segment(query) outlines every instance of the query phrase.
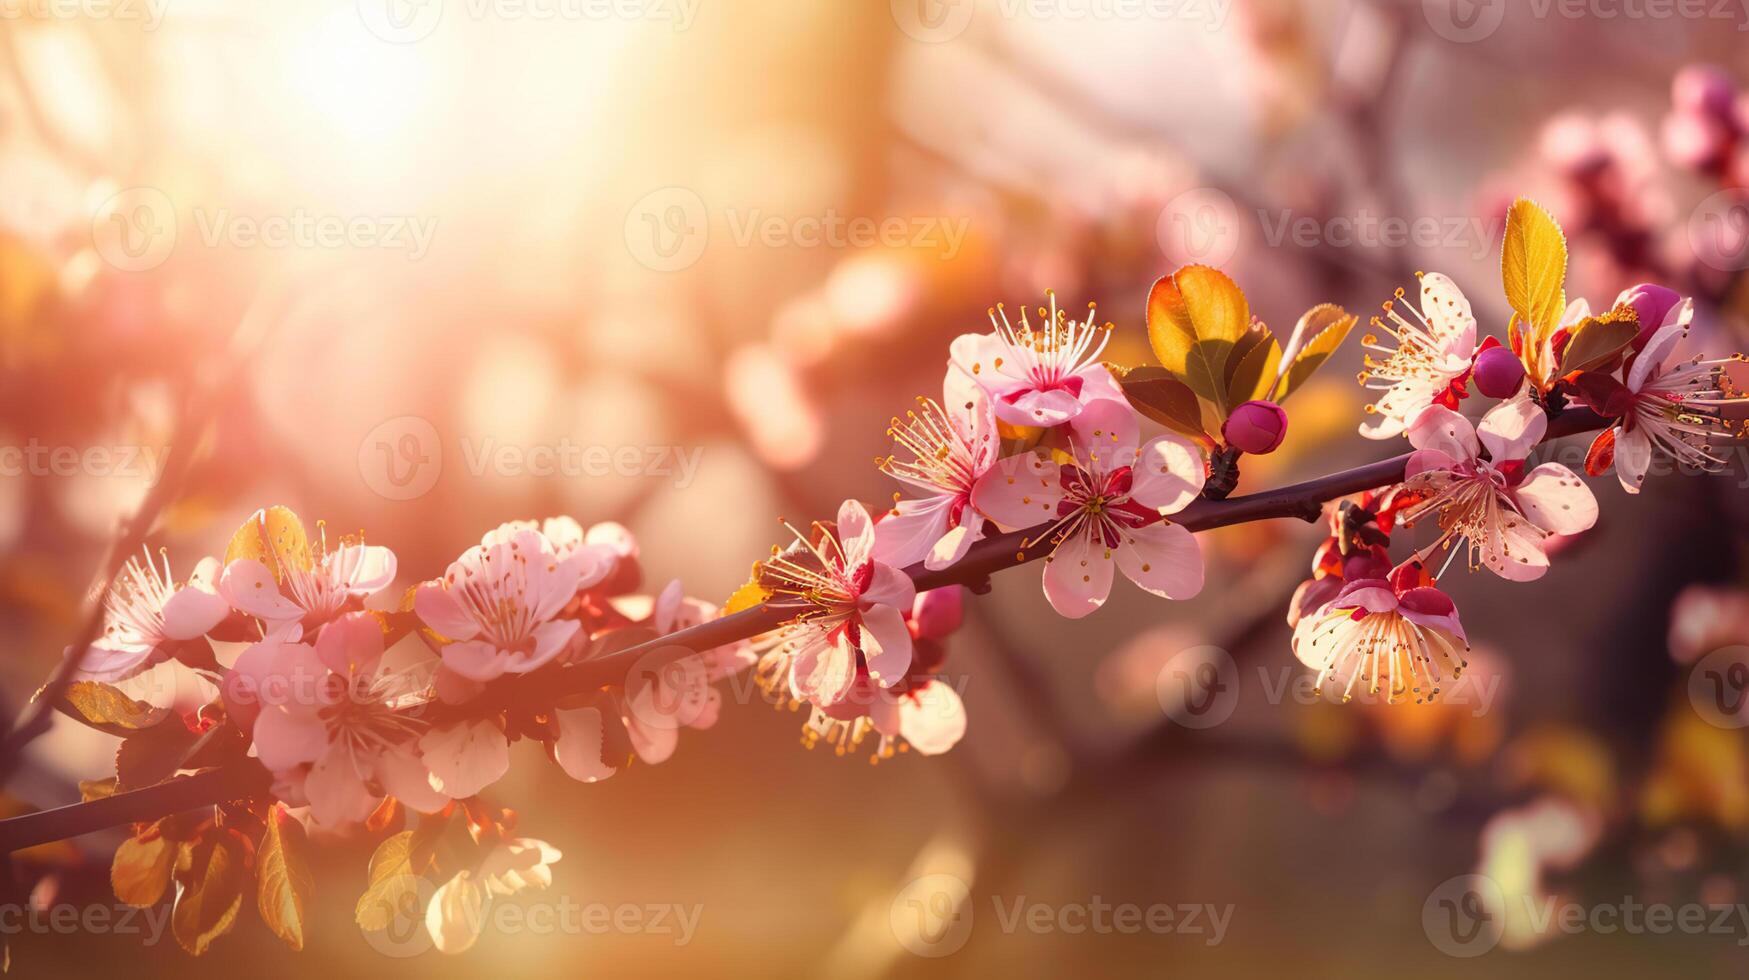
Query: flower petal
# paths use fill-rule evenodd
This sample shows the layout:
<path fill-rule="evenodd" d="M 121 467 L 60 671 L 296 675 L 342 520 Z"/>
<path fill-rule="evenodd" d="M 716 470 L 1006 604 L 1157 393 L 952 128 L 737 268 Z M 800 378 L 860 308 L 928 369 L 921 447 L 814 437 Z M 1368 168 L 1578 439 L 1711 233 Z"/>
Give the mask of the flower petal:
<path fill-rule="evenodd" d="M 354 596 L 366 596 L 389 586 L 394 580 L 397 570 L 397 558 L 389 548 L 379 546 L 352 545 L 342 547 L 327 557 L 325 564 L 336 584 Z"/>
<path fill-rule="evenodd" d="M 1477 431 L 1480 440 L 1497 466 L 1506 462 L 1525 459 L 1546 433 L 1547 419 L 1545 412 L 1525 394 L 1496 406 L 1483 417 Z"/>
<path fill-rule="evenodd" d="M 861 628 L 860 645 L 870 678 L 881 686 L 890 687 L 901 681 L 912 660 L 912 639 L 900 609 L 892 605 L 878 605 L 860 614 Z"/>
<path fill-rule="evenodd" d="M 1093 464 L 1092 468 L 1099 473 L 1108 473 L 1119 467 L 1132 465 L 1136 460 L 1136 448 L 1139 442 L 1139 416 L 1126 402 L 1103 399 L 1090 400 L 1072 422 L 1072 428 L 1076 441 L 1076 456 Z"/>
<path fill-rule="evenodd" d="M 312 763 L 321 758 L 328 748 L 327 730 L 322 718 L 308 705 L 270 704 L 261 710 L 253 726 L 254 745 L 262 765 L 272 771 L 284 771 L 306 763 Z"/>
<path fill-rule="evenodd" d="M 1059 480 L 1060 467 L 1031 453 L 1002 459 L 978 480 L 972 492 L 972 506 L 1004 529 L 1012 530 L 1032 527 L 1055 518 L 1058 504 L 1064 493 Z"/>
<path fill-rule="evenodd" d="M 481 683 L 493 680 L 507 672 L 511 664 L 512 653 L 500 650 L 493 642 L 485 640 L 469 640 L 450 644 L 442 647 L 441 656 L 444 667 L 463 678 Z"/>
<path fill-rule="evenodd" d="M 163 608 L 164 632 L 169 639 L 188 640 L 202 636 L 222 622 L 230 613 L 229 604 L 214 591 L 199 586 L 192 582 L 186 586 L 177 590 L 165 603 Z"/>
<path fill-rule="evenodd" d="M 1162 514 L 1171 514 L 1181 510 L 1201 494 L 1207 475 L 1202 453 L 1194 443 L 1183 437 L 1169 434 L 1154 439 L 1141 448 L 1134 465 L 1131 499 Z"/>
<path fill-rule="evenodd" d="M 384 791 L 415 811 L 430 814 L 442 809 L 451 801 L 448 796 L 440 792 L 433 786 L 429 771 L 412 746 L 408 744 L 393 747 L 383 752 L 376 760 L 375 774 Z"/>
<path fill-rule="evenodd" d="M 1598 505 L 1592 492 L 1579 477 L 1560 463 L 1546 463 L 1533 469 L 1513 492 L 1524 515 L 1542 529 L 1555 534 L 1575 534 L 1591 528 L 1598 518 Z"/>
<path fill-rule="evenodd" d="M 438 888 L 433 894 L 425 913 L 425 925 L 437 950 L 445 954 L 458 954 L 466 951 L 476 943 L 484 928 L 486 891 L 465 869 Z"/>
<path fill-rule="evenodd" d="M 1615 441 L 1615 465 L 1620 483 L 1627 492 L 1636 494 L 1640 491 L 1650 466 L 1653 453 L 1653 443 L 1641 427 L 1628 430 L 1617 429 L 1617 437 Z"/>
<path fill-rule="evenodd" d="M 1123 532 L 1115 554 L 1117 565 L 1130 580 L 1148 593 L 1172 599 L 1189 599 L 1200 593 L 1204 584 L 1204 566 L 1200 545 L 1193 534 L 1181 525 L 1162 523 Z"/>
<path fill-rule="evenodd" d="M 1444 406 L 1432 405 L 1419 413 L 1408 426 L 1407 433 L 1411 444 L 1418 450 L 1435 451 L 1460 462 L 1472 460 L 1479 456 L 1480 446 L 1475 429 L 1466 417 Z"/>
<path fill-rule="evenodd" d="M 1101 607 L 1109 596 L 1113 579 L 1115 563 L 1112 556 L 1102 543 L 1096 545 L 1088 532 L 1078 532 L 1063 540 L 1047 560 L 1043 576 L 1044 591 L 1053 608 L 1061 615 L 1073 619 L 1085 617 Z"/>
<path fill-rule="evenodd" d="M 372 674 L 376 671 L 384 651 L 382 628 L 378 619 L 369 612 L 357 612 L 341 615 L 323 627 L 314 645 L 317 656 L 327 669 L 344 677 Z"/>
<path fill-rule="evenodd" d="M 845 558 L 845 568 L 855 569 L 871 557 L 875 544 L 875 527 L 873 519 L 861 502 L 853 498 L 841 502 L 836 518 L 836 533 Z"/>
<path fill-rule="evenodd" d="M 924 559 L 948 530 L 950 511 L 954 498 L 946 494 L 929 498 L 898 501 L 892 510 L 874 526 L 875 540 L 872 555 L 876 560 L 902 569 Z"/>
<path fill-rule="evenodd" d="M 952 686 L 940 680 L 933 680 L 899 700 L 899 732 L 915 750 L 924 755 L 937 755 L 950 750 L 963 736 L 967 728 L 967 719 L 962 700 Z"/>
<path fill-rule="evenodd" d="M 592 706 L 557 710 L 553 715 L 559 733 L 552 746 L 554 759 L 571 778 L 587 783 L 595 782 L 609 778 L 617 772 L 617 768 L 605 763 L 602 758 L 604 716 L 598 708 Z"/>
<path fill-rule="evenodd" d="M 435 789 L 457 800 L 474 796 L 503 776 L 509 768 L 508 745 L 503 733 L 491 722 L 482 720 L 429 730 L 419 739 L 419 748 Z"/>
<path fill-rule="evenodd" d="M 860 596 L 860 606 L 865 609 L 874 606 L 886 605 L 902 609 L 909 608 L 916 595 L 915 583 L 908 575 L 894 567 L 878 561 L 873 563 L 873 572 L 871 580 Z"/>
<path fill-rule="evenodd" d="M 426 625 L 446 639 L 457 640 L 470 640 L 480 633 L 480 625 L 464 608 L 458 599 L 443 585 L 432 582 L 421 584 L 416 590 L 414 603 L 415 611 Z"/>
<path fill-rule="evenodd" d="M 825 637 L 809 642 L 796 654 L 791 673 L 791 689 L 797 698 L 821 706 L 829 706 L 841 702 L 848 693 L 856 677 L 856 653 L 845 634 L 841 632 L 834 636 Z"/>
<path fill-rule="evenodd" d="M 228 563 L 220 577 L 219 592 L 232 607 L 270 622 L 298 619 L 303 616 L 304 610 L 280 594 L 278 583 L 266 565 L 254 559 L 241 558 Z"/>

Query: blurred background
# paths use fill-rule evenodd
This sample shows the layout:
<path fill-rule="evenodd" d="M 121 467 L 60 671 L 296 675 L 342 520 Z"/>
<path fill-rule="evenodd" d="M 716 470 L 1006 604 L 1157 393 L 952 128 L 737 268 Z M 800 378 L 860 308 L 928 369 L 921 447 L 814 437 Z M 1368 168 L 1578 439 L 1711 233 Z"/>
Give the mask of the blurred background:
<path fill-rule="evenodd" d="M 13 711 L 53 668 L 105 543 L 175 454 L 192 454 L 179 495 L 152 536 L 182 576 L 257 507 L 277 503 L 395 550 L 404 587 L 432 575 L 497 522 L 559 514 L 632 527 L 652 592 L 670 579 L 721 602 L 791 520 L 827 517 L 847 495 L 876 503 L 896 488 L 873 467 L 889 416 L 939 389 L 948 343 L 996 302 L 1095 301 L 1118 328 L 1108 358 L 1149 361 L 1142 312 L 1151 281 L 1188 261 L 1223 266 L 1278 331 L 1319 301 L 1367 314 L 1422 269 L 1454 276 L 1493 335 L 1506 329 L 1497 253 L 1507 203 L 1526 194 L 1552 208 L 1572 239 L 1569 293 L 1605 307 L 1628 284 L 1655 279 L 1695 296 L 1709 351 L 1742 349 L 1749 261 L 1749 10 L 1742 5 L 1337 0 L 0 0 L 0 519 L 0 688 Z M 371 840 L 323 847 L 310 948 L 291 954 L 251 914 L 197 964 L 169 940 L 85 930 L 13 938 L 14 970 L 168 974 L 193 968 L 476 974 L 979 976 L 989 973 L 1238 976 L 1288 969 L 1347 975 L 1742 974 L 1749 914 L 1699 928 L 1562 928 L 1545 910 L 1749 902 L 1749 600 L 1743 566 L 1748 475 L 1740 458 L 1722 476 L 1666 475 L 1637 498 L 1597 479 L 1603 521 L 1530 587 L 1454 570 L 1446 579 L 1479 652 L 1468 696 L 1434 708 L 1325 705 L 1306 693 L 1283 616 L 1323 529 L 1279 522 L 1205 534 L 1211 584 L 1196 601 L 1169 604 L 1119 584 L 1107 609 L 1075 624 L 1049 611 L 1034 567 L 1002 574 L 950 645 L 971 731 L 949 756 L 869 764 L 797 745 L 801 718 L 736 687 L 715 730 L 686 733 L 675 759 L 590 787 L 561 778 L 527 742 L 494 796 L 565 853 L 552 888 L 519 904 L 697 909 L 697 928 L 496 929 L 463 958 L 370 944 L 351 921 Z M 1296 401 L 1288 445 L 1244 470 L 1243 493 L 1400 452 L 1355 436 L 1364 399 L 1353 345 Z M 62 720 L 8 787 L 11 807 L 61 805 L 110 768 L 116 742 Z M 113 833 L 34 853 L 66 904 L 106 903 Z M 1102 905 L 1175 909 L 1171 930 L 1075 928 Z M 179 409 L 195 390 L 220 393 L 210 423 L 178 432 Z"/>

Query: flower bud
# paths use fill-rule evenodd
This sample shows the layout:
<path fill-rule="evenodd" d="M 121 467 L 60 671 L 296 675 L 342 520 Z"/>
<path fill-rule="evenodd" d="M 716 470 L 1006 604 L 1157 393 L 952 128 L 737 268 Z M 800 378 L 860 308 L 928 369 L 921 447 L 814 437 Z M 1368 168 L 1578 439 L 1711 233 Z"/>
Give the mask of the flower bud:
<path fill-rule="evenodd" d="M 1731 120 L 1736 95 L 1735 86 L 1730 76 L 1719 68 L 1708 65 L 1696 65 L 1683 68 L 1675 77 L 1672 84 L 1672 100 L 1679 110 L 1727 122 Z"/>
<path fill-rule="evenodd" d="M 1473 370 L 1473 378 L 1479 392 L 1488 398 L 1505 399 L 1516 393 L 1524 380 L 1526 372 L 1520 359 L 1508 347 L 1494 346 L 1484 350 L 1476 357 Z"/>
<path fill-rule="evenodd" d="M 1641 283 L 1626 290 L 1617 297 L 1617 305 L 1629 305 L 1635 310 L 1639 323 L 1639 333 L 1635 343 L 1636 349 L 1641 348 L 1660 327 L 1671 310 L 1680 302 L 1681 298 L 1677 292 L 1661 285 L 1650 283 Z"/>
<path fill-rule="evenodd" d="M 912 613 L 914 637 L 921 639 L 943 639 L 957 630 L 961 624 L 963 617 L 964 589 L 957 585 L 953 585 L 918 593 L 915 598 Z"/>
<path fill-rule="evenodd" d="M 1266 400 L 1255 400 L 1236 406 L 1223 426 L 1223 435 L 1228 445 L 1245 453 L 1259 455 L 1271 453 L 1280 446 L 1287 432 L 1288 414 L 1276 403 Z"/>
<path fill-rule="evenodd" d="M 1674 113 L 1665 117 L 1662 127 L 1661 138 L 1664 151 L 1671 161 L 1681 167 L 1703 173 L 1717 173 L 1728 164 L 1733 138 L 1727 124 L 1713 117 L 1687 113 Z"/>

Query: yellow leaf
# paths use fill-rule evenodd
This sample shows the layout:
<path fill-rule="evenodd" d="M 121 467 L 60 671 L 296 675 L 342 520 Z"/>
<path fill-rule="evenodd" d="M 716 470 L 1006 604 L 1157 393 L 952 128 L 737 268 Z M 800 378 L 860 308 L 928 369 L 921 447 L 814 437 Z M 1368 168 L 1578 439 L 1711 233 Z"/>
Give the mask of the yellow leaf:
<path fill-rule="evenodd" d="M 750 609 L 767 601 L 772 593 L 759 584 L 759 571 L 756 563 L 752 578 L 733 593 L 724 605 L 723 614 L 727 615 Z"/>
<path fill-rule="evenodd" d="M 113 796 L 117 790 L 117 781 L 115 777 L 109 777 L 99 780 L 80 780 L 78 784 L 80 790 L 82 802 L 91 802 Z"/>
<path fill-rule="evenodd" d="M 178 867 L 178 889 L 171 917 L 172 931 L 181 946 L 192 955 L 202 955 L 213 941 L 230 930 L 236 921 L 242 903 L 245 875 L 243 848 L 231 831 L 214 829 L 188 848 L 189 857 L 184 867 Z"/>
<path fill-rule="evenodd" d="M 1252 400 L 1269 398 L 1274 388 L 1283 350 L 1268 328 L 1261 323 L 1256 323 L 1248 332 L 1230 360 L 1227 393 L 1229 404 L 1235 406 Z"/>
<path fill-rule="evenodd" d="M 97 681 L 75 681 L 66 688 L 57 707 L 91 727 L 119 736 L 154 727 L 168 716 L 169 711 L 129 697 L 116 688 Z"/>
<path fill-rule="evenodd" d="M 140 908 L 151 907 L 159 902 L 170 881 L 180 844 L 164 836 L 155 825 L 142 834 L 124 841 L 117 849 L 112 862 L 111 883 L 117 899 L 125 904 Z"/>
<path fill-rule="evenodd" d="M 1618 354 L 1627 348 L 1639 334 L 1640 328 L 1636 314 L 1628 307 L 1622 307 L 1600 316 L 1586 318 L 1575 327 L 1562 354 L 1560 375 L 1564 377 L 1575 372 L 1594 370 L 1608 363 Z"/>
<path fill-rule="evenodd" d="M 1537 348 L 1555 332 L 1566 309 L 1564 286 L 1568 257 L 1564 234 L 1550 214 L 1532 201 L 1520 198 L 1510 208 L 1503 246 L 1502 271 L 1505 294 L 1518 320 L 1528 325 L 1527 336 Z"/>
<path fill-rule="evenodd" d="M 1117 378 L 1127 400 L 1137 412 L 1173 430 L 1211 444 L 1214 440 L 1203 428 L 1200 406 L 1196 394 L 1163 367 L 1144 366 L 1128 370 Z"/>
<path fill-rule="evenodd" d="M 1338 349 L 1357 322 L 1356 316 L 1333 304 L 1320 304 L 1305 313 L 1297 323 L 1284 358 L 1286 362 L 1280 373 L 1279 383 L 1274 386 L 1274 402 L 1283 402 L 1306 382 Z"/>
<path fill-rule="evenodd" d="M 420 900 L 420 874 L 430 866 L 435 833 L 426 830 L 427 823 L 422 823 L 420 830 L 402 831 L 384 840 L 373 854 L 369 864 L 368 883 L 355 908 L 355 919 L 360 927 L 368 931 L 379 931 L 389 928 L 398 918 L 417 921 L 421 910 L 417 906 Z M 442 826 L 431 824 L 440 832 Z"/>
<path fill-rule="evenodd" d="M 301 521 L 294 512 L 282 506 L 274 506 L 256 512 L 232 537 L 224 557 L 225 564 L 243 557 L 259 561 L 269 569 L 277 582 L 284 583 L 286 566 L 307 570 L 313 566 L 308 539 Z"/>
<path fill-rule="evenodd" d="M 1230 409 L 1225 386 L 1227 361 L 1249 326 L 1249 308 L 1244 294 L 1229 277 L 1212 268 L 1193 264 L 1157 281 L 1150 291 L 1147 307 L 1147 321 L 1150 342 L 1162 366 L 1206 402 L 1211 411 L 1203 413 L 1205 425 L 1212 414 L 1218 428 Z"/>
<path fill-rule="evenodd" d="M 305 939 L 305 910 L 313 885 L 306 854 L 307 844 L 304 828 L 280 806 L 275 806 L 270 814 L 258 854 L 258 908 L 263 922 L 293 950 L 302 950 Z"/>

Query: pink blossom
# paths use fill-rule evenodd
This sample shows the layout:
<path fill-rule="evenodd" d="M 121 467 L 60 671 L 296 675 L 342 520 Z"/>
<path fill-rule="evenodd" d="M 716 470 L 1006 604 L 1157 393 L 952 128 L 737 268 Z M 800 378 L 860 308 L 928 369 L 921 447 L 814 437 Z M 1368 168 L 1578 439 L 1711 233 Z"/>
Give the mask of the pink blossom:
<path fill-rule="evenodd" d="M 144 553 L 145 560 L 129 559 L 105 600 L 105 619 L 102 636 L 88 648 L 80 663 L 80 676 L 103 681 L 123 680 L 169 658 L 174 644 L 199 638 L 222 622 L 231 611 L 214 589 L 213 581 L 219 563 L 210 557 L 200 561 L 186 584 L 177 587 L 166 555 L 161 554 L 162 566 L 153 562 L 149 552 Z M 69 648 L 67 657 L 76 652 Z"/>
<path fill-rule="evenodd" d="M 928 494 L 923 498 L 897 501 L 890 513 L 876 524 L 874 558 L 901 569 L 922 560 L 930 570 L 957 563 L 985 532 L 985 517 L 971 505 L 971 491 L 977 480 L 998 460 L 1001 438 L 989 396 L 959 368 L 950 367 L 944 380 L 944 406 L 930 399 L 919 399 L 922 410 L 909 413 L 906 423 L 894 418 L 889 434 L 914 458 L 904 461 L 891 454 L 879 463 L 886 473 Z"/>
<path fill-rule="evenodd" d="M 265 561 L 254 558 L 235 558 L 226 564 L 217 589 L 232 606 L 269 624 L 299 623 L 311 631 L 348 608 L 348 603 L 375 593 L 393 583 L 398 565 L 390 549 L 346 538 L 331 552 L 321 523 L 316 541 L 309 542 L 300 523 L 289 530 L 270 526 L 269 512 L 261 509 L 251 517 L 266 553 Z"/>
<path fill-rule="evenodd" d="M 1370 350 L 1388 355 L 1381 362 L 1366 354 L 1362 383 L 1385 392 L 1366 412 L 1377 420 L 1361 426 L 1360 433 L 1370 439 L 1385 439 L 1401 434 L 1424 409 L 1436 404 L 1455 409 L 1468 393 L 1466 387 L 1476 349 L 1477 326 L 1469 302 L 1449 277 L 1431 272 L 1420 277 L 1420 309 L 1406 300 L 1400 288 L 1394 301 L 1384 305 L 1385 318 L 1373 317 L 1372 328 L 1387 334 L 1396 342 L 1394 348 L 1373 332 L 1363 336 L 1363 344 Z M 1399 307 L 1411 314 L 1405 318 Z"/>
<path fill-rule="evenodd" d="M 666 761 L 677 748 L 680 728 L 708 729 L 717 722 L 721 708 L 721 695 L 715 684 L 752 666 L 757 658 L 748 641 L 739 641 L 669 662 L 653 672 L 638 672 L 623 694 L 621 708 L 623 721 L 637 756 L 649 765 Z M 659 635 L 664 636 L 717 618 L 719 611 L 715 605 L 685 596 L 677 579 L 656 596 L 648 625 Z"/>
<path fill-rule="evenodd" d="M 1317 672 L 1315 689 L 1322 695 L 1324 682 L 1333 679 L 1341 686 L 1343 701 L 1350 700 L 1359 688 L 1369 695 L 1384 693 L 1387 703 L 1413 699 L 1420 704 L 1435 699 L 1445 683 L 1456 680 L 1463 670 L 1468 645 L 1453 601 L 1442 591 L 1422 584 L 1420 577 L 1398 573 L 1387 579 L 1357 579 L 1346 583 L 1336 597 L 1312 614 L 1302 617 L 1295 629 L 1292 642 L 1297 659 Z"/>
<path fill-rule="evenodd" d="M 1121 390 L 1099 358 L 1110 336 L 1111 324 L 1095 325 L 1095 307 L 1089 303 L 1087 321 L 1077 322 L 1057 309 L 1055 293 L 1047 290 L 1050 310 L 1038 309 L 1041 325 L 1033 327 L 1023 304 L 1018 326 L 1011 322 L 1003 304 L 989 311 L 992 333 L 960 335 L 951 346 L 952 363 L 967 374 L 991 396 L 996 414 L 1011 424 L 1049 427 L 1076 418 L 1087 405 L 1098 399 L 1122 400 Z"/>
<path fill-rule="evenodd" d="M 1468 545 L 1472 569 L 1479 562 L 1505 579 L 1523 582 L 1541 577 L 1548 568 L 1547 541 L 1550 535 L 1570 535 L 1589 529 L 1599 516 L 1595 498 L 1579 477 L 1561 463 L 1545 463 L 1527 471 L 1525 458 L 1544 436 L 1548 422 L 1543 410 L 1526 396 L 1498 405 L 1483 418 L 1479 430 L 1460 414 L 1440 406 L 1429 407 L 1413 422 L 1408 435 L 1415 448 L 1407 467 L 1406 488 L 1426 498 L 1404 510 L 1400 521 L 1409 527 L 1428 514 L 1434 515 L 1442 534 L 1420 553 L 1423 557 L 1462 538 Z"/>
<path fill-rule="evenodd" d="M 1086 616 L 1104 604 L 1111 589 L 1114 565 L 1146 592 L 1182 600 L 1201 592 L 1204 576 L 1200 547 L 1187 528 L 1158 519 L 1181 510 L 1199 496 L 1207 474 L 1200 450 L 1188 440 L 1168 433 L 1138 448 L 1139 424 L 1133 411 L 1119 402 L 1099 401 L 1089 405 L 1073 422 L 1074 463 L 1060 465 L 1030 454 L 1007 459 L 980 480 L 973 494 L 974 505 L 1006 529 L 1020 529 L 1052 521 L 1050 528 L 1028 541 L 1027 548 L 1049 541 L 1053 549 L 1043 575 L 1044 592 L 1057 612 L 1072 619 Z"/>

